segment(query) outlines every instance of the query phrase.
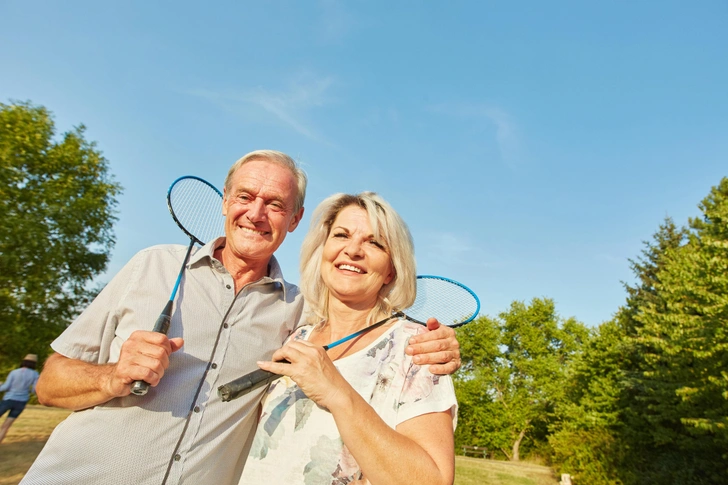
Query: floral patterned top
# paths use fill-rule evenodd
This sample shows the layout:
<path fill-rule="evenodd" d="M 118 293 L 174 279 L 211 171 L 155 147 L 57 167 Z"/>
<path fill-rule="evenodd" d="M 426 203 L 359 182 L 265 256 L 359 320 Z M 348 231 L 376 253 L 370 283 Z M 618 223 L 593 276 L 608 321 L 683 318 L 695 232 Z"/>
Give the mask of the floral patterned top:
<path fill-rule="evenodd" d="M 362 478 L 362 471 L 342 441 L 331 413 L 308 399 L 291 379 L 285 376 L 273 383 L 264 398 L 263 410 L 249 455 L 240 481 L 240 485 L 255 485 L 262 484 L 343 485 Z M 391 428 L 409 419 L 426 413 L 451 411 L 454 427 L 456 423 L 457 405 L 451 377 L 430 374 L 428 366 L 415 365 L 404 351 L 411 336 L 427 331 L 423 326 L 399 319 L 377 339 L 364 349 L 335 361 L 335 365 L 341 374 Z M 305 326 L 296 330 L 289 338 L 307 341 L 313 326 Z"/>

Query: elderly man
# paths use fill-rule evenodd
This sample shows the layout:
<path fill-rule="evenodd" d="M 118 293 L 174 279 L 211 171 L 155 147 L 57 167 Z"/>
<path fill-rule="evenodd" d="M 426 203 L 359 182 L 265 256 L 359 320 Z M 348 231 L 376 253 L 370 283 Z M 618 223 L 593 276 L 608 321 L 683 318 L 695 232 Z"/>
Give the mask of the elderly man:
<path fill-rule="evenodd" d="M 307 177 L 291 158 L 277 151 L 257 151 L 244 156 L 231 167 L 225 182 L 223 206 L 226 236 L 210 242 L 193 254 L 186 269 L 167 336 L 149 331 L 170 291 L 185 253 L 184 246 L 155 246 L 140 252 L 119 272 L 93 302 L 52 345 L 56 353 L 47 360 L 36 389 L 41 403 L 77 410 L 56 429 L 22 482 L 26 484 L 102 483 L 125 484 L 238 483 L 256 423 L 262 389 L 228 404 L 220 401 L 215 388 L 257 368 L 256 361 L 269 359 L 302 317 L 303 302 L 296 286 L 287 283 L 273 254 L 302 218 Z M 418 356 L 422 363 L 451 362 L 440 370 L 451 372 L 457 368 L 459 357 L 452 330 L 444 327 L 413 343 L 414 351 L 431 353 Z M 134 380 L 143 380 L 155 387 L 144 396 L 129 395 Z"/>

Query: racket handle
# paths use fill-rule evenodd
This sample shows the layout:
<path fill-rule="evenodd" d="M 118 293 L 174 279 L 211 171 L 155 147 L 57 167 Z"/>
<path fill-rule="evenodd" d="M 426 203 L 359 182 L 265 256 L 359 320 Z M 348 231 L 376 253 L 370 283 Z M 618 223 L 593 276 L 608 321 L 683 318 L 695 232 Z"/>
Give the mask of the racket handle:
<path fill-rule="evenodd" d="M 166 334 L 169 328 L 171 321 L 171 315 L 173 303 L 171 299 L 162 311 L 157 320 L 153 329 L 154 332 Z M 144 381 L 139 380 L 134 382 L 131 388 L 131 393 L 139 396 L 143 396 L 148 392 L 149 384 Z"/>
<path fill-rule="evenodd" d="M 252 372 L 219 387 L 218 388 L 218 394 L 222 399 L 223 402 L 227 402 L 249 393 L 253 390 L 266 385 L 280 377 L 280 375 L 260 369 Z"/>

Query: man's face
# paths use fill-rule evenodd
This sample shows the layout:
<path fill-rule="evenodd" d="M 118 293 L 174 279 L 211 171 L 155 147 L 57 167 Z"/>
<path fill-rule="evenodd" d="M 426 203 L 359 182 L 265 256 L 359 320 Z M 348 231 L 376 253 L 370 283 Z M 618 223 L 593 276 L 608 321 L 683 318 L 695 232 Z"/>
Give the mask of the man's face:
<path fill-rule="evenodd" d="M 252 263 L 254 261 L 267 261 L 282 243 L 287 233 L 293 231 L 297 226 L 303 214 L 303 208 L 294 212 L 297 189 L 296 179 L 289 169 L 279 164 L 261 160 L 253 160 L 242 165 L 232 176 L 229 189 L 225 188 L 222 212 L 225 217 L 226 250 L 231 251 L 234 256 Z"/>

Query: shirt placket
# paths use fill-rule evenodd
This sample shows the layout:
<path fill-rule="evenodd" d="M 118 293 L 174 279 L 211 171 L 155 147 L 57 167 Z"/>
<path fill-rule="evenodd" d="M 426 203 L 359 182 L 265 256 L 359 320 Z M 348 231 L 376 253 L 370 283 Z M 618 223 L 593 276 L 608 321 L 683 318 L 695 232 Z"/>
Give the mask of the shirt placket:
<path fill-rule="evenodd" d="M 219 263 L 213 267 L 224 288 L 221 292 L 219 308 L 227 308 L 219 328 L 219 338 L 216 345 L 211 353 L 202 385 L 203 390 L 208 388 L 208 392 L 201 392 L 197 397 L 188 415 L 186 428 L 179 447 L 171 459 L 172 463 L 169 475 L 164 484 L 184 483 L 185 469 L 190 466 L 189 459 L 191 449 L 196 446 L 204 446 L 197 441 L 204 419 L 208 414 L 208 420 L 215 418 L 206 412 L 210 403 L 215 397 L 218 372 L 230 345 L 231 329 L 235 315 L 239 314 L 244 291 L 235 296 L 234 283 L 230 274 Z M 204 455 L 204 450 L 197 450 L 196 453 L 199 457 Z"/>

